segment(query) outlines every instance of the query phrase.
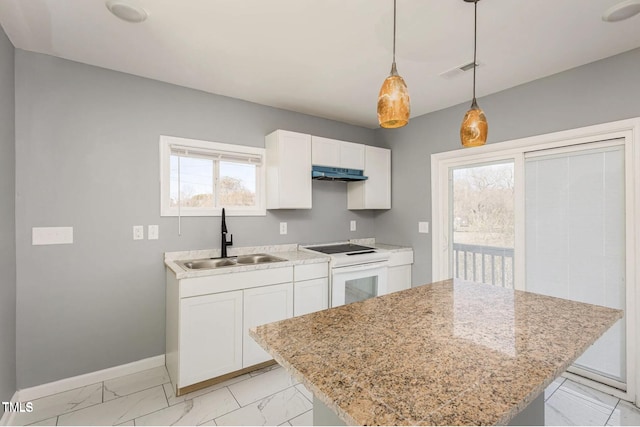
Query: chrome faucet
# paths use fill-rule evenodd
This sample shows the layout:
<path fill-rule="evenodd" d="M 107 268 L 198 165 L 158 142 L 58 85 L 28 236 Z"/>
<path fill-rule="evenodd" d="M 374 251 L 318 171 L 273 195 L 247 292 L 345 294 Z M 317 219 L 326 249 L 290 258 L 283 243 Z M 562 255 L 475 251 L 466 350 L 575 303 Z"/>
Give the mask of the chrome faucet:
<path fill-rule="evenodd" d="M 227 258 L 227 247 L 233 245 L 232 234 L 229 234 L 229 240 L 227 240 L 227 230 L 225 213 L 225 209 L 223 207 L 222 210 L 221 234 L 221 258 Z"/>

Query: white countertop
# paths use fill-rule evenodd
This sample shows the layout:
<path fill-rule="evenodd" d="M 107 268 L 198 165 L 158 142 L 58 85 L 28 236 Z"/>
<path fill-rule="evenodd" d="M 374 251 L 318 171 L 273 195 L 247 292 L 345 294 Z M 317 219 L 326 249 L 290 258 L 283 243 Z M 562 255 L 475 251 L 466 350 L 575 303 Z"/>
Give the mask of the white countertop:
<path fill-rule="evenodd" d="M 328 255 L 297 250 L 297 244 L 283 245 L 263 246 L 251 247 L 229 248 L 229 256 L 235 256 L 260 253 L 265 253 L 277 256 L 286 260 L 286 261 L 261 264 L 239 265 L 209 269 L 193 270 L 186 270 L 176 263 L 176 261 L 185 260 L 216 258 L 220 257 L 220 250 L 218 249 L 170 252 L 165 253 L 165 266 L 175 273 L 177 279 L 182 279 L 215 275 L 235 273 L 244 271 L 263 270 L 305 264 L 323 263 L 328 263 L 330 259 Z"/>
<path fill-rule="evenodd" d="M 349 242 L 351 243 L 358 244 L 390 252 L 396 252 L 413 251 L 412 247 L 393 245 L 382 243 L 376 243 L 374 238 L 366 238 L 364 239 L 350 239 Z"/>
<path fill-rule="evenodd" d="M 209 269 L 187 270 L 178 265 L 175 261 L 216 258 L 220 258 L 220 249 L 212 249 L 170 252 L 165 253 L 165 265 L 175 273 L 177 279 L 200 277 L 248 271 L 278 268 L 295 265 L 319 263 L 328 263 L 331 258 L 327 255 L 298 249 L 298 244 L 286 244 L 280 245 L 228 248 L 228 256 L 235 256 L 260 253 L 273 254 L 287 261 L 261 264 L 239 265 Z M 397 252 L 412 251 L 412 248 L 375 242 L 374 238 L 352 239 L 348 242 L 369 246 L 386 252 Z"/>

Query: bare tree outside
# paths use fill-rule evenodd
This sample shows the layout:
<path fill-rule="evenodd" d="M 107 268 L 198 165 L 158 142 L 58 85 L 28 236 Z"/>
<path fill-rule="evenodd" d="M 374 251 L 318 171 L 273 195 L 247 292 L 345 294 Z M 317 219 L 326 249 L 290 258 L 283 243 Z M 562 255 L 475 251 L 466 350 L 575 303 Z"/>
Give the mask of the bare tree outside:
<path fill-rule="evenodd" d="M 220 190 L 219 194 L 221 206 L 251 206 L 255 205 L 255 198 L 256 196 L 255 191 L 251 191 L 246 187 L 241 179 L 229 176 L 221 177 L 220 186 Z"/>
<path fill-rule="evenodd" d="M 181 163 L 179 193 L 178 198 L 178 156 L 172 156 L 171 160 L 170 207 L 177 207 L 180 203 L 181 207 L 210 208 L 217 206 L 256 206 L 256 165 L 246 163 L 197 158 L 183 157 L 179 158 Z M 214 174 L 216 170 L 219 177 L 215 180 L 218 184 L 214 186 Z M 214 161 L 218 166 L 214 168 Z"/>
<path fill-rule="evenodd" d="M 453 264 L 455 276 L 485 283 L 492 283 L 507 287 L 513 287 L 514 210 L 514 163 L 493 164 L 461 168 L 452 171 L 452 220 L 454 255 Z"/>

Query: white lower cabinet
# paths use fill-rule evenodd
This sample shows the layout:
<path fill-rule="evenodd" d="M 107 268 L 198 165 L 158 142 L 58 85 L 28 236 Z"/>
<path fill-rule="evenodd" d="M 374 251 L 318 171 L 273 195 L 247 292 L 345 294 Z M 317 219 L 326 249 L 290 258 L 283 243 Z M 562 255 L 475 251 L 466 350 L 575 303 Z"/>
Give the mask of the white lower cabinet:
<path fill-rule="evenodd" d="M 243 291 L 235 291 L 180 299 L 180 306 L 180 377 L 182 384 L 193 384 L 231 372 L 242 368 L 243 360 L 243 344 L 242 340 L 243 322 Z"/>
<path fill-rule="evenodd" d="M 272 357 L 265 351 L 248 335 L 249 328 L 293 317 L 293 282 L 280 284 L 249 289 L 243 291 L 243 302 L 244 312 L 242 366 L 244 368 L 270 360 Z"/>
<path fill-rule="evenodd" d="M 411 288 L 412 284 L 412 273 L 413 251 L 408 251 L 392 252 L 389 261 L 387 284 L 388 293 L 395 292 Z"/>
<path fill-rule="evenodd" d="M 294 313 L 301 314 L 328 308 L 328 263 L 315 264 L 239 272 L 182 279 L 178 280 L 171 270 L 167 268 L 166 311 L 166 365 L 177 395 L 205 386 L 222 379 L 238 375 L 272 358 L 248 335 L 249 328 L 293 317 Z"/>
<path fill-rule="evenodd" d="M 298 316 L 326 309 L 328 308 L 328 296 L 329 292 L 328 283 L 328 277 L 296 282 L 295 284 L 294 297 L 294 316 Z"/>
<path fill-rule="evenodd" d="M 388 267 L 388 293 L 391 293 L 411 288 L 411 280 L 412 268 L 410 264 L 404 265 L 393 267 Z"/>
<path fill-rule="evenodd" d="M 329 292 L 328 269 L 328 263 L 317 263 L 313 264 L 299 265 L 294 266 L 294 315 L 298 316 L 326 309 L 329 307 Z"/>

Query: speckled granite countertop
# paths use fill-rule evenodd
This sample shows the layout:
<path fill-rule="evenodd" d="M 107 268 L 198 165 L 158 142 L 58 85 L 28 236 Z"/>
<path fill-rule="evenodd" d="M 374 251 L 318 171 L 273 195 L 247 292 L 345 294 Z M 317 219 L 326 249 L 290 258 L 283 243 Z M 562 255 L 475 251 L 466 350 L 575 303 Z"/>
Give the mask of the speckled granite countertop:
<path fill-rule="evenodd" d="M 532 401 L 600 336 L 622 316 L 622 311 L 534 294 L 467 282 L 448 280 L 254 328 L 249 332 L 271 355 L 345 422 L 354 425 L 481 425 L 506 424 Z"/>
<path fill-rule="evenodd" d="M 281 262 L 260 264 L 242 265 L 238 265 L 213 269 L 189 270 L 185 270 L 175 262 L 179 260 L 186 260 L 203 259 L 220 257 L 220 249 L 169 252 L 165 253 L 165 265 L 176 274 L 177 279 L 181 279 L 233 273 L 244 271 L 259 270 L 277 268 L 295 265 L 319 263 L 328 263 L 330 258 L 326 255 L 297 250 L 298 244 L 290 244 L 288 245 L 280 245 L 248 247 L 229 248 L 229 256 L 234 256 L 261 253 L 269 253 L 284 259 L 287 261 Z"/>

